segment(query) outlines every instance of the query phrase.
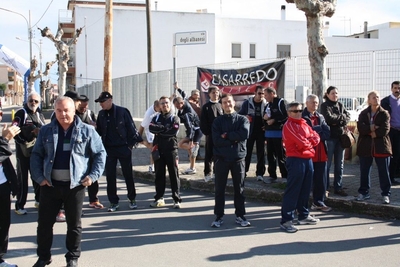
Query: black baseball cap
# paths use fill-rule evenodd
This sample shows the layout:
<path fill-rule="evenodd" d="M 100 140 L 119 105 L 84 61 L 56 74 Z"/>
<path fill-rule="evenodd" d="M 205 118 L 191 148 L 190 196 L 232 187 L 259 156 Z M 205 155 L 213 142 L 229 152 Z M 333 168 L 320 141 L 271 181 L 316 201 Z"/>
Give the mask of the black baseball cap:
<path fill-rule="evenodd" d="M 109 99 L 112 99 L 112 95 L 109 92 L 103 91 L 99 96 L 96 100 L 95 98 L 95 102 L 103 102 Z"/>
<path fill-rule="evenodd" d="M 63 95 L 69 97 L 75 101 L 78 101 L 85 100 L 85 97 L 80 96 L 78 92 L 74 91 L 65 91 L 67 92 Z"/>

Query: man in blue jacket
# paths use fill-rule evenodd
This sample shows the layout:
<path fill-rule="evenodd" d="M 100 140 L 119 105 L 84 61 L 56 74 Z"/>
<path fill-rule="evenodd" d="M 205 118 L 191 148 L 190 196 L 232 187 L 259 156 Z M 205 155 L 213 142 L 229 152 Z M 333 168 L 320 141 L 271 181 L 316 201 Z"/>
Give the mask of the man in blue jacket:
<path fill-rule="evenodd" d="M 62 96 L 55 101 L 55 113 L 56 119 L 41 128 L 30 159 L 32 177 L 41 187 L 40 203 L 38 214 L 37 243 L 37 254 L 39 258 L 33 267 L 43 267 L 51 263 L 51 249 L 53 237 L 53 228 L 60 206 L 64 203 L 67 224 L 66 247 L 68 251 L 65 255 L 68 267 L 78 266 L 78 259 L 81 253 L 81 244 L 82 226 L 81 221 L 82 207 L 85 194 L 85 187 L 89 186 L 100 178 L 104 170 L 106 153 L 100 137 L 94 127 L 83 123 L 75 114 L 75 107 L 74 102 L 70 97 Z"/>
<path fill-rule="evenodd" d="M 224 115 L 218 117 L 214 120 L 212 130 L 212 136 L 214 144 L 215 181 L 215 200 L 214 213 L 217 217 L 210 226 L 219 228 L 223 222 L 225 199 L 225 189 L 229 171 L 231 172 L 234 189 L 234 202 L 236 218 L 236 223 L 244 227 L 249 226 L 250 222 L 244 217 L 245 213 L 244 181 L 245 176 L 246 141 L 248 138 L 250 125 L 247 118 L 235 112 L 235 102 L 231 94 L 227 94 L 221 96 L 221 104 L 224 111 Z"/>

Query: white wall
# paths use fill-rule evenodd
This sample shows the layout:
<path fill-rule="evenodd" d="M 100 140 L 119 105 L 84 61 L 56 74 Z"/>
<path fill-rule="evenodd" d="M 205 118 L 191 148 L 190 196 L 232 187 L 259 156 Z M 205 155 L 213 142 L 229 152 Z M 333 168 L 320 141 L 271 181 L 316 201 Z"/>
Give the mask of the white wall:
<path fill-rule="evenodd" d="M 400 28 L 389 28 L 389 23 L 379 25 L 370 27 L 369 30 L 374 29 L 379 29 L 379 38 L 369 38 L 371 39 L 359 38 L 332 36 L 324 37 L 326 45 L 330 54 L 353 52 L 373 51 L 393 49 L 400 49 L 400 42 L 395 41 L 400 39 Z M 297 56 L 308 55 L 308 47 L 306 39 L 300 39 L 292 41 L 294 44 L 292 48 L 292 56 Z"/>
<path fill-rule="evenodd" d="M 153 72 L 173 68 L 172 53 L 173 39 L 175 32 L 208 31 L 208 44 L 178 46 L 177 68 L 198 65 L 203 65 L 215 61 L 215 18 L 213 14 L 208 14 L 152 11 Z M 147 40 L 145 11 L 137 10 L 127 10 L 114 8 L 113 35 L 113 61 L 112 72 L 114 78 L 147 72 Z M 75 10 L 75 28 L 84 26 L 86 17 L 87 40 L 83 33 L 76 46 L 76 65 L 77 87 L 84 85 L 86 76 L 89 83 L 103 79 L 104 53 L 104 8 L 94 8 L 77 6 Z M 87 68 L 86 65 L 85 46 L 87 46 Z"/>
<path fill-rule="evenodd" d="M 256 44 L 256 59 L 268 59 L 276 58 L 277 52 L 277 45 L 280 44 L 291 45 L 292 55 L 295 50 L 297 54 L 297 48 L 292 45 L 295 43 L 301 41 L 306 42 L 306 23 L 301 21 L 264 20 L 258 19 L 216 18 L 216 63 L 249 60 L 250 43 Z M 231 43 L 242 43 L 242 58 L 231 58 Z"/>

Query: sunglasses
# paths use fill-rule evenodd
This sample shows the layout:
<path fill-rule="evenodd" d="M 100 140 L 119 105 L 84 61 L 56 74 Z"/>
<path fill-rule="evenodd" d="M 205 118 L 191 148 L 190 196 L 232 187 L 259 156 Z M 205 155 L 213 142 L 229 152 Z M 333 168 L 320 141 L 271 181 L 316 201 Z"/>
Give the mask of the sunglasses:
<path fill-rule="evenodd" d="M 302 112 L 302 110 L 289 110 L 289 112 L 298 113 Z"/>
<path fill-rule="evenodd" d="M 33 103 L 33 102 L 37 104 L 40 102 L 37 100 L 31 99 L 30 98 L 29 103 Z"/>

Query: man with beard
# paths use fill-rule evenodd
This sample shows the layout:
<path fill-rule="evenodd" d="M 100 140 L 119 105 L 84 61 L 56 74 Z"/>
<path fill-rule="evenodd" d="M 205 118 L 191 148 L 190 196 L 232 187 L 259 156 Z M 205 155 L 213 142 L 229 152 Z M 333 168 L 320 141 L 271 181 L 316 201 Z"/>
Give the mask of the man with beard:
<path fill-rule="evenodd" d="M 40 95 L 34 91 L 28 95 L 28 101 L 24 103 L 23 108 L 17 111 L 13 120 L 13 125 L 20 127 L 21 131 L 15 138 L 16 144 L 17 174 L 21 188 L 20 192 L 17 196 L 17 199 L 15 203 L 15 212 L 19 215 L 23 215 L 27 214 L 26 208 L 24 208 L 27 200 L 28 188 L 28 173 L 30 173 L 30 154 L 25 150 L 25 155 L 23 149 L 29 149 L 28 146 L 32 149 L 37 136 L 42 126 L 45 125 L 45 119 L 39 107 L 41 100 Z M 35 197 L 35 207 L 38 208 L 40 196 L 40 187 L 36 182 L 32 180 Z"/>

